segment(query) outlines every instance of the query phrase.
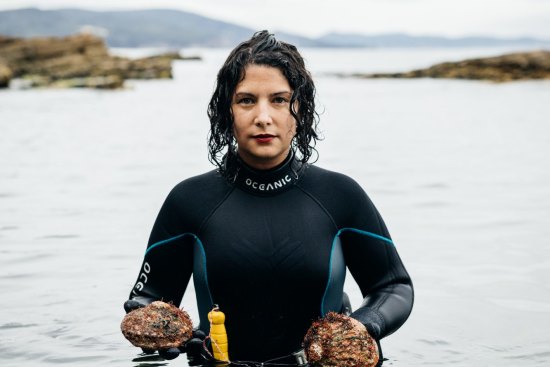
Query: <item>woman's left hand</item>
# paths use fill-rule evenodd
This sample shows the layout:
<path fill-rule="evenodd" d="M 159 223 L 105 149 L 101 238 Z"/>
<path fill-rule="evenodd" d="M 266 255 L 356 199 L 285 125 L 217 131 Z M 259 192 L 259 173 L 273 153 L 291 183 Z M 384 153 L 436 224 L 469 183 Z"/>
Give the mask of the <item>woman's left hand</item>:
<path fill-rule="evenodd" d="M 358 321 L 350 317 L 332 312 L 330 312 L 323 318 L 314 322 L 308 331 L 304 339 L 304 347 L 308 362 L 323 365 L 335 365 L 341 367 L 353 367 L 359 365 L 367 367 L 373 367 L 377 365 L 380 358 L 378 345 L 376 341 L 369 333 L 366 327 Z"/>

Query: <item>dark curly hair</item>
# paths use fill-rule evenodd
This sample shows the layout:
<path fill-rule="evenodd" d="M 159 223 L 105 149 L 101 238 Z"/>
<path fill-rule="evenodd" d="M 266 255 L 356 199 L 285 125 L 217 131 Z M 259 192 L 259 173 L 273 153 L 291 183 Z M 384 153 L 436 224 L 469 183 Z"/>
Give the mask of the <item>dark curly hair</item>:
<path fill-rule="evenodd" d="M 231 104 L 237 84 L 245 78 L 245 67 L 250 64 L 269 66 L 278 68 L 286 78 L 293 92 L 290 102 L 290 112 L 296 121 L 296 134 L 292 142 L 292 148 L 299 155 L 298 159 L 305 163 L 309 160 L 315 150 L 316 143 L 319 138 L 317 127 L 319 119 L 315 107 L 315 87 L 310 73 L 305 67 L 304 61 L 296 47 L 290 44 L 277 40 L 274 35 L 265 30 L 254 33 L 252 38 L 238 45 L 230 54 L 217 75 L 217 84 L 208 107 L 208 116 L 210 120 L 211 127 L 208 138 L 209 152 L 209 160 L 218 167 L 222 174 L 228 174 L 224 166 L 224 161 L 232 161 L 236 156 L 236 143 L 233 133 L 233 118 L 231 110 Z"/>

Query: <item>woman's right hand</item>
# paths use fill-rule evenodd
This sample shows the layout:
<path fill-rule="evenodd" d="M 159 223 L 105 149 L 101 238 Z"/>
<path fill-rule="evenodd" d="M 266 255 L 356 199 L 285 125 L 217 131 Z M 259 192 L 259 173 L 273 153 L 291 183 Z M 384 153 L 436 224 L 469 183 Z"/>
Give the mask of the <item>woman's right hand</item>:
<path fill-rule="evenodd" d="M 181 346 L 172 348 L 155 350 L 156 349 L 141 348 L 144 354 L 152 354 L 158 352 L 159 356 L 166 360 L 171 360 L 176 358 L 183 353 L 187 353 L 189 360 L 203 363 L 213 359 L 205 349 L 203 345 L 206 335 L 202 330 L 194 329 L 191 338 Z M 141 308 L 154 301 L 153 299 L 129 299 L 124 304 L 124 308 L 127 314 L 128 313 Z"/>

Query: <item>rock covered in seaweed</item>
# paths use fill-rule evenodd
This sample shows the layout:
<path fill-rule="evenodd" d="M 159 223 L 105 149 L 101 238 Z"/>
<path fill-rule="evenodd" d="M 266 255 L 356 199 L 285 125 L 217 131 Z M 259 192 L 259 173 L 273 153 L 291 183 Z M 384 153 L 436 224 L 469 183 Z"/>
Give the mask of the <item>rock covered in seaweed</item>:
<path fill-rule="evenodd" d="M 107 47 L 102 39 L 89 34 L 78 34 L 59 38 L 53 37 L 19 38 L 0 36 L 0 87 L 7 87 L 11 78 L 21 78 L 28 87 L 79 87 L 113 89 L 123 87 L 125 79 L 145 79 L 172 78 L 172 60 L 183 59 L 177 52 L 168 53 L 139 59 L 132 59 L 110 55 Z"/>
<path fill-rule="evenodd" d="M 160 301 L 156 301 L 147 306 L 132 311 L 125 316 L 121 324 L 121 330 L 124 336 L 135 346 L 153 350 L 160 349 L 166 349 L 180 346 L 192 337 L 192 322 L 188 314 L 184 311 L 171 304 Z"/>
<path fill-rule="evenodd" d="M 12 77 L 12 73 L 11 69 L 4 65 L 0 63 L 0 88 L 7 88 Z"/>
<path fill-rule="evenodd" d="M 503 82 L 519 80 L 544 79 L 550 79 L 550 51 L 533 51 L 531 52 L 521 52 L 492 57 L 469 59 L 456 62 L 448 62 L 437 64 L 425 69 L 412 70 L 408 72 L 394 73 L 356 74 L 351 76 L 367 78 L 448 78 L 457 79 L 488 80 L 498 82 Z"/>
<path fill-rule="evenodd" d="M 308 363 L 318 366 L 329 367 L 374 367 L 378 362 L 379 357 L 377 343 L 368 333 L 365 327 L 359 321 L 344 315 L 332 312 L 330 312 L 323 318 L 314 322 L 308 331 L 304 339 L 303 345 Z"/>

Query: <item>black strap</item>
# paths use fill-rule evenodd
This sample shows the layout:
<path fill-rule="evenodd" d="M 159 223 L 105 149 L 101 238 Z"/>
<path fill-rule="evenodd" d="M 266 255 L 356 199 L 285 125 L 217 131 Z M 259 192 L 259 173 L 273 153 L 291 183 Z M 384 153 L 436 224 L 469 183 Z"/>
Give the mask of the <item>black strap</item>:
<path fill-rule="evenodd" d="M 271 359 L 263 362 L 241 361 L 231 361 L 231 365 L 237 366 L 256 367 L 274 367 L 278 366 L 297 367 L 303 367 L 308 366 L 304 350 L 302 349 L 287 355 Z"/>

